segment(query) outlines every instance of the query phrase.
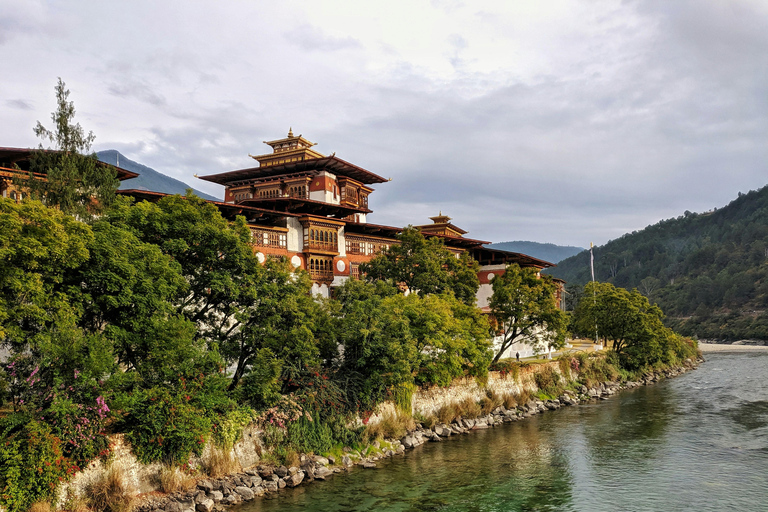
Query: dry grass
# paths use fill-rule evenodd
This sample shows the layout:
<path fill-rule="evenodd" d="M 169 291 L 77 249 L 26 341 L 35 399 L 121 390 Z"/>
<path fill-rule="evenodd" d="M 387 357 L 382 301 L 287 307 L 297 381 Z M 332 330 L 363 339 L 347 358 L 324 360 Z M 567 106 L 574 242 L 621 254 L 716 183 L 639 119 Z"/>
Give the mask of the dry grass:
<path fill-rule="evenodd" d="M 436 415 L 439 422 L 447 424 L 457 417 L 457 412 L 456 407 L 452 404 L 448 404 L 440 407 Z"/>
<path fill-rule="evenodd" d="M 463 418 L 473 419 L 476 418 L 482 414 L 482 410 L 480 406 L 477 401 L 470 397 L 467 397 L 462 401 L 458 403 L 456 408 L 457 416 L 461 416 Z"/>
<path fill-rule="evenodd" d="M 240 471 L 242 469 L 239 463 L 230 450 L 224 449 L 213 444 L 210 451 L 203 461 L 203 468 L 207 475 L 211 477 L 216 478 Z"/>
<path fill-rule="evenodd" d="M 161 470 L 159 477 L 160 490 L 165 493 L 170 493 L 189 490 L 195 486 L 195 479 L 191 476 L 185 473 L 179 467 L 164 466 Z"/>
<path fill-rule="evenodd" d="M 66 512 L 90 512 L 88 505 L 84 497 L 78 496 L 73 493 L 69 488 L 62 506 L 62 510 Z"/>
<path fill-rule="evenodd" d="M 486 389 L 486 396 L 480 400 L 480 407 L 483 415 L 487 415 L 489 414 L 503 403 L 503 398 L 494 391 L 490 389 Z"/>
<path fill-rule="evenodd" d="M 518 393 L 508 393 L 503 396 L 502 401 L 503 405 L 508 409 L 512 409 L 518 406 L 523 405 L 530 401 L 532 397 L 531 392 L 524 388 Z"/>
<path fill-rule="evenodd" d="M 86 492 L 87 501 L 90 508 L 94 510 L 108 512 L 129 512 L 133 507 L 135 497 L 133 492 L 126 480 L 123 468 L 120 465 L 114 464 L 109 467 L 87 487 Z"/>
<path fill-rule="evenodd" d="M 53 512 L 53 508 L 50 502 L 44 501 L 36 502 L 32 504 L 28 511 L 29 512 Z"/>
<path fill-rule="evenodd" d="M 404 436 L 410 430 L 415 429 L 415 422 L 412 416 L 398 410 L 394 412 L 390 411 L 385 412 L 379 422 L 373 425 L 368 425 L 363 433 L 363 441 L 370 442 L 379 439 L 398 439 Z"/>
<path fill-rule="evenodd" d="M 526 388 L 522 388 L 522 390 L 516 395 L 516 399 L 518 403 L 518 404 L 522 405 L 527 403 L 528 402 L 532 399 L 532 395 L 530 391 Z"/>
<path fill-rule="evenodd" d="M 432 414 L 425 416 L 422 414 L 417 413 L 415 418 L 418 422 L 422 424 L 423 427 L 429 429 L 433 428 L 439 421 L 436 415 Z"/>

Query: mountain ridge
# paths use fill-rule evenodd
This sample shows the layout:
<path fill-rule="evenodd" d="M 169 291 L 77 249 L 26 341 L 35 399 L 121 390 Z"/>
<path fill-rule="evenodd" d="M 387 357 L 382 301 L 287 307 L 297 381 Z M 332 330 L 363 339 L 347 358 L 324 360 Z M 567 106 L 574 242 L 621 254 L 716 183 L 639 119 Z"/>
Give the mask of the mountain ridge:
<path fill-rule="evenodd" d="M 119 189 L 123 190 L 130 189 L 146 190 L 171 194 L 179 194 L 184 195 L 187 189 L 192 189 L 195 194 L 204 199 L 216 201 L 222 201 L 220 199 L 196 189 L 178 179 L 173 178 L 151 168 L 128 158 L 118 151 L 113 149 L 96 152 L 96 155 L 100 161 L 137 173 L 139 176 L 135 178 L 121 182 Z"/>
<path fill-rule="evenodd" d="M 699 214 L 687 211 L 678 217 L 664 220 L 638 231 L 626 234 L 594 249 L 595 279 L 630 289 L 636 288 L 663 309 L 667 315 L 666 324 L 684 334 L 715 340 L 768 339 L 768 185 L 758 190 L 742 193 L 726 206 Z M 549 274 L 566 280 L 573 294 L 578 295 L 579 287 L 590 280 L 590 257 L 587 250 L 564 260 L 555 268 L 546 270 Z"/>
<path fill-rule="evenodd" d="M 529 256 L 556 264 L 563 260 L 584 250 L 584 248 L 572 246 L 562 246 L 550 243 L 544 243 L 529 241 L 508 241 L 494 243 L 488 246 L 493 249 L 503 250 L 525 254 Z"/>

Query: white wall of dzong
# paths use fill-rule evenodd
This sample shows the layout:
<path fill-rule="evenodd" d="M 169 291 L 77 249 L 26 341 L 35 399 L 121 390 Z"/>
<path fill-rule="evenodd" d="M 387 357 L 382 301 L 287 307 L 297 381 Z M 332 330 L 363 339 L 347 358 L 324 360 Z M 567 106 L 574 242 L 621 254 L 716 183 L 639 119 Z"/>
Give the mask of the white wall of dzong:
<path fill-rule="evenodd" d="M 492 277 L 485 282 L 487 279 L 481 279 L 481 283 L 477 293 L 477 307 L 482 308 L 487 307 L 493 292 L 491 283 Z M 499 264 L 497 265 L 485 265 L 480 267 L 479 275 L 480 274 L 487 272 L 498 275 L 504 272 L 507 265 Z M 490 276 L 490 273 L 485 275 Z"/>

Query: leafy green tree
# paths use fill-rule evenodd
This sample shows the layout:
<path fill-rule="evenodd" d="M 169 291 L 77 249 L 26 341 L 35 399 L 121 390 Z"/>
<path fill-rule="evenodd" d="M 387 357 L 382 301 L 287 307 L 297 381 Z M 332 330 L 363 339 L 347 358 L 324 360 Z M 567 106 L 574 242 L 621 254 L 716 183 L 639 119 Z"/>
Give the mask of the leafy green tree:
<path fill-rule="evenodd" d="M 418 356 L 413 365 L 416 384 L 435 384 L 448 387 L 454 379 L 468 375 L 481 376 L 486 374 L 492 357 L 491 348 L 490 327 L 487 319 L 477 307 L 469 306 L 458 300 L 451 294 L 420 296 L 414 294 L 407 297 L 403 302 L 405 307 L 404 315 L 408 320 L 411 333 L 415 342 Z"/>
<path fill-rule="evenodd" d="M 44 150 L 42 142 L 39 150 L 32 158 L 29 177 L 19 184 L 29 190 L 32 197 L 43 200 L 47 205 L 57 207 L 67 213 L 86 219 L 99 212 L 113 202 L 119 182 L 114 168 L 99 163 L 95 154 L 91 154 L 91 147 L 95 137 L 91 131 L 87 135 L 79 123 L 73 124 L 75 113 L 74 103 L 68 100 L 70 92 L 60 77 L 55 88 L 57 104 L 57 109 L 52 113 L 53 129 L 48 130 L 39 121 L 34 130 L 37 136 L 53 144 L 52 148 Z M 45 179 L 39 179 L 39 175 L 45 175 Z"/>
<path fill-rule="evenodd" d="M 558 307 L 556 301 L 557 286 L 553 281 L 551 276 L 542 275 L 534 268 L 522 268 L 516 264 L 510 264 L 503 273 L 495 277 L 492 282 L 493 293 L 489 303 L 492 314 L 495 319 L 502 334 L 501 344 L 492 362 L 499 360 L 504 352 L 512 345 L 520 341 L 531 344 L 543 341 L 554 347 L 562 346 L 565 337 L 566 321 L 565 315 Z"/>
<path fill-rule="evenodd" d="M 378 295 L 375 291 L 383 289 L 378 285 L 358 280 L 350 280 L 341 287 L 340 296 L 341 306 L 337 330 L 342 352 L 340 364 L 337 372 L 344 381 L 344 388 L 348 394 L 348 400 L 362 410 L 369 410 L 386 397 L 388 390 L 400 385 L 413 383 L 414 363 L 418 356 L 416 345 L 408 320 L 405 315 L 409 299 L 401 294 Z"/>
<path fill-rule="evenodd" d="M 239 327 L 221 342 L 221 349 L 228 361 L 236 365 L 230 386 L 233 390 L 245 373 L 250 370 L 262 372 L 258 367 L 258 362 L 264 363 L 271 354 L 281 366 L 288 364 L 300 367 L 317 367 L 320 363 L 318 346 L 314 334 L 314 323 L 317 317 L 323 315 L 322 307 L 311 298 L 311 282 L 307 273 L 303 271 L 294 271 L 286 260 L 267 260 L 263 273 L 264 279 L 253 283 L 255 299 L 246 304 L 235 316 Z"/>
<path fill-rule="evenodd" d="M 34 201 L 17 204 L 8 199 L 0 199 L 0 342 L 16 353 L 34 351 L 38 345 L 49 342 L 59 323 L 74 324 L 79 317 L 78 312 L 69 299 L 64 277 L 85 263 L 89 256 L 88 247 L 93 239 L 93 232 L 88 226 L 61 212 Z"/>
<path fill-rule="evenodd" d="M 68 278 L 71 290 L 77 290 L 79 294 L 71 296 L 74 301 L 79 297 L 82 316 L 80 324 L 90 332 L 103 332 L 113 343 L 118 362 L 129 372 L 138 372 L 142 386 L 151 386 L 175 381 L 180 376 L 199 371 L 209 358 L 205 345 L 195 338 L 196 325 L 176 312 L 174 300 L 185 293 L 188 285 L 181 272 L 181 266 L 156 245 L 140 241 L 132 232 L 99 219 L 93 225 L 93 239 L 89 246 L 90 259 Z"/>
<path fill-rule="evenodd" d="M 173 299 L 176 314 L 192 322 L 197 327 L 196 336 L 207 343 L 209 349 L 213 349 L 241 327 L 237 314 L 257 300 L 259 287 L 266 279 L 265 271 L 256 258 L 250 245 L 250 232 L 242 216 L 232 223 L 222 217 L 216 206 L 190 193 L 186 196 L 168 196 L 155 203 L 143 201 L 133 205 L 121 201 L 106 214 L 105 220 L 114 225 L 131 231 L 140 241 L 158 246 L 163 253 L 169 256 L 179 265 L 186 284 Z"/>
<path fill-rule="evenodd" d="M 458 299 L 467 304 L 474 304 L 479 284 L 477 273 L 480 265 L 464 252 L 457 257 L 445 247 L 443 241 L 437 237 L 425 237 L 418 229 L 408 226 L 397 236 L 399 244 L 393 244 L 366 264 L 361 265 L 361 272 L 365 273 L 368 280 L 386 280 L 405 287 L 409 292 L 421 295 L 436 294 L 452 291 Z"/>
<path fill-rule="evenodd" d="M 620 354 L 629 346 L 643 341 L 647 336 L 650 329 L 660 326 L 663 313 L 657 305 L 649 303 L 648 299 L 636 290 L 630 291 L 615 286 L 609 283 L 591 282 L 586 285 L 584 295 L 574 314 L 574 324 L 581 333 L 587 334 L 597 332 L 601 340 Z"/>
<path fill-rule="evenodd" d="M 647 298 L 635 289 L 631 291 L 606 283 L 593 282 L 586 285 L 584 295 L 574 314 L 574 327 L 584 333 L 594 332 L 596 328 L 601 340 L 618 354 L 622 365 L 628 369 L 635 370 L 654 365 L 677 363 L 688 357 L 695 357 L 696 353 L 695 343 L 682 337 L 663 325 L 664 312 L 655 304 L 650 304 Z"/>

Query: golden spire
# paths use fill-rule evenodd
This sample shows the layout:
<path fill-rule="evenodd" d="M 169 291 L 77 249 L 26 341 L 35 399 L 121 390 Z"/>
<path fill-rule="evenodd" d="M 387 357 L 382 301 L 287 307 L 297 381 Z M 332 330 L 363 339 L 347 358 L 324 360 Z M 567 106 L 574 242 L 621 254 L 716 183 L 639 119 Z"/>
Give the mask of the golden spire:
<path fill-rule="evenodd" d="M 292 127 L 289 127 L 288 137 L 291 138 L 293 137 Z"/>

